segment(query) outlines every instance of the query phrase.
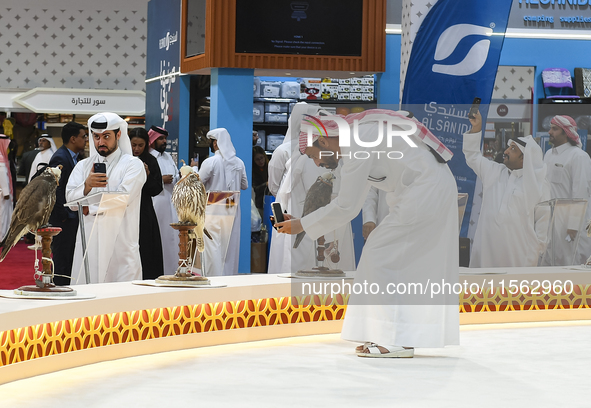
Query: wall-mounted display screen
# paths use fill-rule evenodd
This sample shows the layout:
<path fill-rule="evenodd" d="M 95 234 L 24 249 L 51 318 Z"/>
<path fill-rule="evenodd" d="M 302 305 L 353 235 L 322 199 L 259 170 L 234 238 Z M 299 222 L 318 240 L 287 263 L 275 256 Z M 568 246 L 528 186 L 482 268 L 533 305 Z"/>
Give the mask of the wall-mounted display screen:
<path fill-rule="evenodd" d="M 286 0 L 236 0 L 236 43 L 235 52 L 240 53 L 288 54 L 362 56 L 362 24 L 363 0 L 310 0 L 306 1 Z"/>
<path fill-rule="evenodd" d="M 186 35 L 186 47 L 185 52 L 187 57 L 199 55 L 205 53 L 205 26 L 206 4 L 206 0 L 187 0 Z"/>

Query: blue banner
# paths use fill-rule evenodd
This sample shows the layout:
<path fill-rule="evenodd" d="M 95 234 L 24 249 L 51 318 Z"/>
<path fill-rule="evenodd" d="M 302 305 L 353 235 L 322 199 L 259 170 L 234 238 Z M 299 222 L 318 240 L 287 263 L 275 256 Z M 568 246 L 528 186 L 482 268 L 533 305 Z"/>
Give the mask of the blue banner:
<path fill-rule="evenodd" d="M 179 75 L 180 67 L 180 38 L 181 0 L 150 0 L 148 4 L 148 16 L 146 94 L 146 129 L 153 125 L 165 128 L 169 132 L 167 150 L 178 164 L 179 137 L 180 85 Z"/>
<path fill-rule="evenodd" d="M 482 99 L 483 132 L 492 92 L 512 0 L 479 1 L 469 0 L 439 0 L 429 11 L 418 30 L 412 46 L 402 99 L 402 108 L 410 111 L 424 124 L 453 152 L 454 156 L 449 165 L 456 178 L 459 193 L 469 193 L 469 199 L 460 236 L 467 236 L 476 176 L 466 163 L 462 150 L 462 134 L 471 127 L 466 115 L 474 97 Z"/>

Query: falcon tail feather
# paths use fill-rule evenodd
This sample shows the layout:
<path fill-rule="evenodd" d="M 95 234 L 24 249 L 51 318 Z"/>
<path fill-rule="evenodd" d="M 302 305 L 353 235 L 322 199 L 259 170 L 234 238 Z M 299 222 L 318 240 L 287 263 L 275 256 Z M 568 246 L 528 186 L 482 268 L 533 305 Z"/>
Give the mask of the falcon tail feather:
<path fill-rule="evenodd" d="M 10 229 L 0 244 L 2 251 L 0 255 L 0 262 L 2 262 L 7 255 L 7 254 L 14 246 L 20 239 L 23 236 L 28 232 L 27 225 L 23 224 Z"/>
<path fill-rule="evenodd" d="M 298 248 L 299 245 L 303 239 L 306 234 L 304 230 L 303 232 L 297 234 L 294 244 L 293 249 Z"/>

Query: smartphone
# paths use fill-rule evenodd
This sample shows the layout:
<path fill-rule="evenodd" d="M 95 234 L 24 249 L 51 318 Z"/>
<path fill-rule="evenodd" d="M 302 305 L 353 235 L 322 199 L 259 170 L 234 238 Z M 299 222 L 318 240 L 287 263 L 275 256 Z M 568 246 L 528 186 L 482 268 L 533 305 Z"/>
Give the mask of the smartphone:
<path fill-rule="evenodd" d="M 104 163 L 94 163 L 94 168 L 93 166 L 94 172 L 95 173 L 101 173 L 105 174 L 106 172 L 106 164 Z"/>
<path fill-rule="evenodd" d="M 475 118 L 475 116 L 479 109 L 479 106 L 481 102 L 481 98 L 476 97 L 475 99 L 474 97 L 473 103 L 470 109 L 468 116 L 468 118 L 473 119 Z"/>
<path fill-rule="evenodd" d="M 281 206 L 279 202 L 273 202 L 272 205 L 272 210 L 275 222 L 276 223 L 283 222 L 284 218 Z"/>

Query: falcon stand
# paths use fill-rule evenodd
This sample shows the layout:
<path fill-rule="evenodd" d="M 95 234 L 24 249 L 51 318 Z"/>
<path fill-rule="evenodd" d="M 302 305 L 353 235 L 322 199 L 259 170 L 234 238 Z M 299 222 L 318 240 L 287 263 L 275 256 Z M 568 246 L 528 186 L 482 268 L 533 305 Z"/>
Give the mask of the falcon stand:
<path fill-rule="evenodd" d="M 318 265 L 310 270 L 301 270 L 296 272 L 295 276 L 304 277 L 346 277 L 346 274 L 342 270 L 338 269 L 330 269 L 324 266 L 324 262 L 325 258 L 324 254 L 326 249 L 325 244 L 325 239 L 323 235 L 316 240 L 317 244 L 317 251 L 316 264 Z M 331 260 L 335 263 L 339 262 L 340 258 L 338 252 L 330 256 Z"/>
<path fill-rule="evenodd" d="M 165 285 L 168 284 L 174 286 L 182 285 L 193 286 L 210 285 L 209 279 L 203 276 L 195 276 L 190 271 L 192 260 L 189 255 L 188 247 L 189 245 L 188 232 L 198 226 L 194 224 L 185 224 L 175 223 L 169 225 L 175 230 L 179 231 L 179 265 L 175 275 L 162 275 L 155 280 L 156 283 Z"/>
<path fill-rule="evenodd" d="M 56 286 L 53 282 L 53 273 L 52 268 L 53 264 L 51 260 L 51 247 L 52 237 L 60 233 L 63 229 L 56 227 L 46 227 L 37 230 L 37 234 L 42 237 L 42 264 L 43 268 L 42 273 L 38 271 L 36 262 L 35 282 L 36 286 L 23 286 L 14 290 L 15 294 L 23 296 L 38 296 L 40 295 L 58 297 L 76 296 L 77 292 L 71 288 L 67 287 Z"/>

